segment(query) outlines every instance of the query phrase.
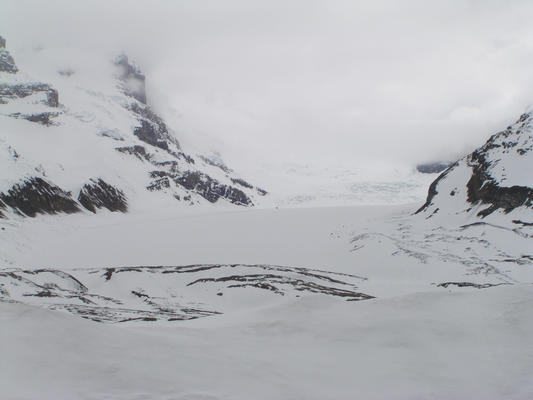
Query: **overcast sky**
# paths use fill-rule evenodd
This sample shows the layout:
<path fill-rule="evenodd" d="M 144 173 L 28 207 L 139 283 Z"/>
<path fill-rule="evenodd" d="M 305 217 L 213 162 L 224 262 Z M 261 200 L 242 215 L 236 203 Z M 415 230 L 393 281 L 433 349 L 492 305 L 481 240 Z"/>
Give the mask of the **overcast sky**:
<path fill-rule="evenodd" d="M 166 116 L 184 143 L 206 143 L 232 158 L 246 152 L 247 156 L 302 163 L 353 161 L 369 158 L 404 163 L 452 157 L 482 143 L 488 136 L 516 119 L 533 100 L 533 1 L 333 1 L 242 1 L 202 0 L 180 1 L 52 1 L 1 0 L 0 31 L 14 47 L 76 47 L 93 51 L 126 51 L 146 72 L 150 99 L 156 108 Z"/>

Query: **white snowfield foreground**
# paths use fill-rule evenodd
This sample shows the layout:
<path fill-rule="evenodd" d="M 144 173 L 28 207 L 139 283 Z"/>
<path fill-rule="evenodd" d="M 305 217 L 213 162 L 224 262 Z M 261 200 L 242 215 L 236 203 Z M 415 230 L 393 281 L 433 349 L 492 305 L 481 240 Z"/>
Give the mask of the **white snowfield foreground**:
<path fill-rule="evenodd" d="M 227 316 L 216 316 L 159 328 L 101 324 L 27 305 L 0 303 L 1 383 L 2 399 L 178 399 L 182 400 L 253 399 L 531 399 L 533 395 L 533 290 L 530 284 L 498 287 L 466 293 L 418 293 L 390 299 L 378 299 L 353 303 L 315 296 L 288 300 L 276 305 Z"/>
<path fill-rule="evenodd" d="M 14 303 L 0 303 L 1 383 L 3 397 L 10 399 L 355 399 L 530 399 L 533 395 L 533 304 L 531 226 L 511 221 L 530 221 L 528 209 L 494 213 L 480 221 L 474 214 L 451 217 L 449 226 L 439 225 L 421 215 L 412 216 L 413 207 L 359 207 L 190 213 L 134 215 L 99 213 L 90 219 L 79 216 L 55 216 L 4 222 L 3 272 L 10 271 L 42 287 L 2 283 Z M 98 323 L 44 307 L 70 311 L 64 306 L 77 285 L 55 273 L 34 271 L 41 268 L 60 270 L 79 278 L 90 294 L 115 297 L 125 303 L 114 307 L 141 310 L 177 305 L 222 313 L 185 321 L 120 314 L 106 322 L 135 318 L 125 323 Z M 351 284 L 354 292 L 377 297 L 362 301 L 347 301 L 346 297 L 296 290 L 294 286 L 257 278 L 267 273 L 338 288 Z M 176 260 L 185 265 L 195 259 L 205 264 L 225 263 L 222 268 L 162 274 L 176 269 Z M 228 287 L 243 280 L 193 282 L 199 279 L 254 275 L 256 286 Z M 317 269 L 323 279 L 306 275 L 311 269 L 269 270 L 278 264 Z M 159 269 L 127 268 L 117 273 L 120 266 L 149 265 L 168 265 Z M 282 296 L 261 283 L 272 284 L 285 292 Z M 24 295 L 43 291 L 64 297 Z M 80 298 L 70 298 L 70 304 L 80 304 Z"/>

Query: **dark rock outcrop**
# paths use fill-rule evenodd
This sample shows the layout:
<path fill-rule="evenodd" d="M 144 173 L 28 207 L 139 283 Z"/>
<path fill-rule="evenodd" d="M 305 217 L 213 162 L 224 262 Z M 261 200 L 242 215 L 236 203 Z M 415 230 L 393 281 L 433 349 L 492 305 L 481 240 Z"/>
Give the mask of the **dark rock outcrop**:
<path fill-rule="evenodd" d="M 150 191 L 159 191 L 169 189 L 173 183 L 201 196 L 213 203 L 223 198 L 236 205 L 247 206 L 253 206 L 252 200 L 241 190 L 232 186 L 223 184 L 217 180 L 204 173 L 197 171 L 184 170 L 179 166 L 183 165 L 182 161 L 190 165 L 195 163 L 193 158 L 180 151 L 171 153 L 174 159 L 163 161 L 156 161 L 157 157 L 149 153 L 145 146 L 136 145 L 132 146 L 120 147 L 115 149 L 121 153 L 134 155 L 140 160 L 148 162 L 158 168 L 150 172 L 151 183 L 145 188 Z M 253 189 L 254 187 L 245 181 L 237 178 L 231 179 L 233 182 L 247 189 Z M 265 195 L 266 191 L 256 187 L 257 192 L 261 195 Z M 190 200 L 190 195 L 183 197 L 183 200 Z M 175 195 L 175 199 L 182 200 L 181 196 Z"/>
<path fill-rule="evenodd" d="M 96 209 L 105 208 L 113 212 L 119 211 L 124 213 L 128 210 L 126 195 L 120 190 L 110 185 L 101 179 L 93 180 L 89 183 L 84 185 L 81 190 L 78 197 L 78 201 L 88 210 L 95 213 Z"/>
<path fill-rule="evenodd" d="M 164 150 L 168 150 L 169 148 L 167 141 L 166 141 L 158 128 L 155 124 L 151 123 L 146 120 L 141 120 L 141 126 L 134 129 L 134 135 L 142 141 L 156 147 L 158 147 Z"/>
<path fill-rule="evenodd" d="M 7 50 L 0 50 L 0 72 L 14 73 L 18 73 L 18 69 L 13 58 Z"/>
<path fill-rule="evenodd" d="M 72 199 L 71 194 L 52 184 L 39 177 L 32 177 L 18 184 L 13 185 L 6 193 L 0 193 L 0 200 L 19 214 L 34 217 L 38 214 L 75 213 L 80 211 L 78 204 Z"/>
<path fill-rule="evenodd" d="M 43 104 L 53 107 L 58 107 L 59 101 L 58 91 L 47 84 L 41 83 L 32 83 L 16 84 L 12 85 L 8 84 L 0 83 L 0 103 L 4 104 L 11 100 L 19 98 L 24 98 L 37 93 L 41 92 L 45 93 L 46 98 L 43 102 Z"/>
<path fill-rule="evenodd" d="M 243 187 L 251 189 L 253 188 L 253 185 L 250 184 L 242 179 L 238 178 L 231 178 L 231 181 L 235 184 L 237 184 Z"/>
<path fill-rule="evenodd" d="M 57 90 L 46 84 L 38 82 L 28 82 L 26 83 L 11 84 L 5 83 L 0 83 L 0 104 L 6 104 L 12 100 L 21 99 L 37 94 L 42 94 L 41 98 L 39 102 L 44 105 L 56 108 L 59 106 L 59 98 Z M 9 115 L 12 117 L 24 119 L 47 126 L 53 125 L 52 117 L 53 118 L 60 114 L 57 112 L 42 112 L 27 114 L 16 112 Z M 0 72 L 16 73 L 18 70 L 12 57 L 7 51 L 0 46 Z M 5 41 L 0 37 L 0 44 L 5 47 Z M 30 101 L 35 102 L 35 98 Z"/>
<path fill-rule="evenodd" d="M 152 182 L 147 186 L 147 190 L 152 191 L 159 191 L 164 190 L 170 188 L 170 178 L 167 176 L 163 176 L 159 177 L 155 175 L 152 173 L 151 177 L 153 178 Z"/>
<path fill-rule="evenodd" d="M 151 161 L 152 157 L 146 150 L 145 147 L 138 145 L 133 145 L 135 146 L 124 147 L 120 147 L 116 148 L 116 150 L 122 153 L 127 154 L 134 155 L 139 159 L 145 161 Z"/>
<path fill-rule="evenodd" d="M 6 209 L 6 205 L 0 200 L 0 218 L 5 218 L 5 214 L 1 211 Z"/>
<path fill-rule="evenodd" d="M 119 55 L 115 61 L 115 63 L 120 69 L 119 78 L 124 84 L 124 89 L 125 93 L 134 98 L 143 104 L 147 104 L 145 82 L 145 77 L 138 68 L 130 63 L 126 55 Z"/>
<path fill-rule="evenodd" d="M 0 72 L 17 73 L 18 69 L 13 58 L 10 54 L 6 49 L 6 40 L 0 36 Z"/>
<path fill-rule="evenodd" d="M 174 178 L 174 182 L 193 192 L 197 193 L 210 202 L 213 203 L 217 202 L 220 198 L 224 198 L 232 203 L 237 205 L 252 206 L 253 204 L 250 198 L 241 190 L 221 183 L 205 174 L 198 171 L 187 171 L 182 175 Z"/>
<path fill-rule="evenodd" d="M 489 206 L 478 213 L 478 216 L 484 217 L 501 208 L 507 213 L 520 206 L 533 207 L 533 188 L 522 186 L 501 187 L 495 179 L 491 177 L 487 171 L 490 165 L 487 161 L 482 150 L 477 150 L 470 155 L 473 171 L 471 178 L 467 183 L 468 195 L 468 201 L 473 204 L 479 202 Z"/>
<path fill-rule="evenodd" d="M 256 188 L 256 192 L 257 191 L 259 195 L 264 196 L 268 194 L 269 193 L 265 190 L 261 188 Z"/>
<path fill-rule="evenodd" d="M 174 153 L 173 149 L 178 150 L 180 147 L 179 142 L 169 132 L 167 126 L 163 120 L 147 106 L 142 106 L 137 103 L 132 103 L 129 109 L 138 116 L 141 126 L 134 128 L 134 135 L 140 140 L 146 143 L 164 150 Z"/>
<path fill-rule="evenodd" d="M 25 114 L 15 113 L 9 115 L 15 118 L 20 118 L 46 126 L 56 125 L 52 118 L 58 117 L 59 113 L 53 112 L 44 112 L 42 113 L 29 114 Z"/>
<path fill-rule="evenodd" d="M 451 166 L 440 175 L 430 186 L 426 202 L 416 213 L 427 211 L 431 207 L 437 207 L 432 213 L 436 213 L 439 209 L 437 204 L 439 198 L 456 195 L 457 190 L 464 190 L 466 201 L 471 205 L 483 205 L 487 206 L 476 214 L 483 218 L 500 209 L 508 213 L 519 207 L 533 208 L 533 188 L 525 185 L 506 185 L 508 172 L 515 175 L 514 184 L 527 176 L 517 169 L 516 163 L 524 168 L 532 167 L 527 163 L 532 159 L 533 149 L 532 125 L 533 117 L 530 113 L 524 113 L 517 122 L 503 131 L 491 136 L 485 144 Z M 461 171 L 471 171 L 470 176 L 466 175 Z"/>
<path fill-rule="evenodd" d="M 156 170 L 151 172 L 150 176 L 154 181 L 146 188 L 151 191 L 169 189 L 171 181 L 180 186 L 194 193 L 196 193 L 210 202 L 215 204 L 221 197 L 233 204 L 241 206 L 253 206 L 252 200 L 241 190 L 231 186 L 223 184 L 207 175 L 199 171 L 188 171 L 180 172 L 177 168 L 177 164 L 168 170 Z"/>
<path fill-rule="evenodd" d="M 452 286 L 453 286 L 461 288 L 467 287 L 471 287 L 475 288 L 480 289 L 488 288 L 503 285 L 507 285 L 510 283 L 506 283 L 490 284 L 491 283 L 481 284 L 469 282 L 444 282 L 437 285 L 437 287 L 449 288 L 447 287 Z"/>
<path fill-rule="evenodd" d="M 170 152 L 180 148 L 178 141 L 169 133 L 168 128 L 163 119 L 156 114 L 147 104 L 146 90 L 145 85 L 145 77 L 138 68 L 130 63 L 126 55 L 120 55 L 114 62 L 119 68 L 119 73 L 118 78 L 123 84 L 122 88 L 125 94 L 132 97 L 138 101 L 133 103 L 128 106 L 129 110 L 138 116 L 140 125 L 134 129 L 134 135 L 142 141 L 146 143 Z"/>

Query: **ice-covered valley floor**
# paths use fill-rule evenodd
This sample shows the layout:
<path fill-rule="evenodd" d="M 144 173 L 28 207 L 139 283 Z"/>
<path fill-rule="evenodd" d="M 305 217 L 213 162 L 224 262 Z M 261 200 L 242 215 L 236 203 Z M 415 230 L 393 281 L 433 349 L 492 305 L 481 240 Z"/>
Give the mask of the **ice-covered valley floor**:
<path fill-rule="evenodd" d="M 0 382 L 2 399 L 347 399 L 362 397 L 372 399 L 528 399 L 533 397 L 533 250 L 528 216 L 519 210 L 481 222 L 472 214 L 438 222 L 411 215 L 417 205 L 275 209 L 250 209 L 231 211 L 201 209 L 149 211 L 123 215 L 101 212 L 89 218 L 85 214 L 0 220 L 1 297 L 0 307 Z M 180 313 L 193 319 L 175 317 Z"/>

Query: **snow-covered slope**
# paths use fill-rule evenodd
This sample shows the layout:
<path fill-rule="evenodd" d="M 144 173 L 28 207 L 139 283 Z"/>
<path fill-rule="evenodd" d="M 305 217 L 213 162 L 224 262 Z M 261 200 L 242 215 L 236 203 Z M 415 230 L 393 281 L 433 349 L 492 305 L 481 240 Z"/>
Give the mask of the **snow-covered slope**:
<path fill-rule="evenodd" d="M 178 207 L 189 203 L 256 204 L 265 193 L 237 177 L 219 158 L 187 154 L 162 119 L 146 103 L 142 74 L 123 56 L 112 63 L 64 64 L 45 76 L 47 84 L 35 83 L 18 70 L 2 73 L 0 150 L 0 210 L 6 218 L 0 218 L 0 397 L 19 399 L 272 399 L 395 399 L 432 398 L 532 399 L 533 395 L 533 326 L 532 322 L 533 240 L 530 113 L 444 172 L 431 187 L 427 203 L 414 215 L 415 205 L 316 208 Z M 425 176 L 376 186 L 376 180 L 363 173 L 357 186 L 348 170 L 336 182 L 354 189 L 336 203 L 350 202 L 355 194 L 380 204 L 415 199 Z M 338 173 L 296 168 L 282 186 L 308 175 L 308 179 L 280 204 L 331 204 L 330 193 L 340 192 L 329 178 Z M 15 212 L 28 216 L 49 213 L 38 218 L 11 218 Z M 14 62 L 4 53 L 11 70 Z"/>
<path fill-rule="evenodd" d="M 533 113 L 529 111 L 521 116 L 516 123 L 510 126 L 505 130 L 492 136 L 484 145 L 455 163 L 440 175 L 430 186 L 427 201 L 418 211 L 429 217 L 438 214 L 444 214 L 446 219 L 449 215 L 470 215 L 483 218 L 495 213 L 517 215 L 523 211 L 531 218 L 533 206 L 533 176 L 531 172 L 533 164 Z"/>
<path fill-rule="evenodd" d="M 373 400 L 448 399 L 499 399 L 528 400 L 533 396 L 533 292 L 530 286 L 502 287 L 466 293 L 418 293 L 385 300 L 372 300 L 352 303 L 319 297 L 291 298 L 270 307 L 261 307 L 229 317 L 225 315 L 148 327 L 100 324 L 63 314 L 25 305 L 0 303 L 0 344 L 2 351 L 0 362 L 1 396 L 7 399 L 93 400 L 102 399 L 204 400 L 279 399 L 288 400 L 307 399 L 349 400 L 360 397 Z"/>
<path fill-rule="evenodd" d="M 43 66 L 44 83 L 29 76 L 15 66 L 13 58 L 3 47 L 0 62 L 0 120 L 2 128 L 0 135 L 0 212 L 6 217 L 10 212 L 30 217 L 40 213 L 96 211 L 100 208 L 124 212 L 128 209 L 142 209 L 179 204 L 224 203 L 245 206 L 253 206 L 267 192 L 250 184 L 224 165 L 222 161 L 207 155 L 187 154 L 181 147 L 173 132 L 147 103 L 144 76 L 125 56 L 116 57 L 113 61 L 85 56 L 73 69 L 72 62 L 50 74 Z"/>

